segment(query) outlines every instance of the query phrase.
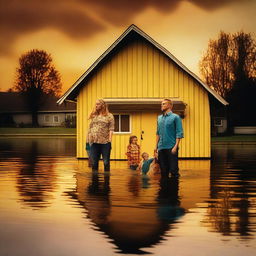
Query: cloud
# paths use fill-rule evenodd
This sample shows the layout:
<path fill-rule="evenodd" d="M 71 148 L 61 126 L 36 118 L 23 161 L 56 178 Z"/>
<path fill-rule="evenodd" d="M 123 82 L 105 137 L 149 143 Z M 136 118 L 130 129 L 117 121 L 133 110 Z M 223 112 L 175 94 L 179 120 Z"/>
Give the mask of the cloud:
<path fill-rule="evenodd" d="M 103 18 L 116 25 L 125 24 L 128 22 L 132 22 L 132 18 L 136 15 L 141 12 L 145 9 L 149 7 L 153 8 L 163 13 L 169 13 L 175 10 L 181 3 L 185 1 L 190 2 L 206 10 L 210 11 L 219 8 L 228 4 L 237 3 L 241 2 L 241 0 L 78 0 L 87 5 L 89 5 L 103 17 Z M 252 0 L 244 0 L 244 3 L 254 1 Z"/>
<path fill-rule="evenodd" d="M 223 6 L 234 3 L 241 3 L 241 0 L 187 0 L 202 8 L 208 10 L 212 10 L 223 7 Z M 251 2 L 254 0 L 243 0 L 243 4 L 245 4 L 247 2 Z"/>
<path fill-rule="evenodd" d="M 53 28 L 59 30 L 73 38 L 89 37 L 94 34 L 104 29 L 104 26 L 92 18 L 88 16 L 78 4 L 73 4 L 77 1 L 59 0 L 43 0 L 45 1 L 37 0 L 0 0 L 0 29 L 1 33 L 0 46 L 0 52 L 5 53 L 9 50 L 12 43 L 16 38 L 27 33 L 35 32 L 35 31 L 47 28 Z"/>
<path fill-rule="evenodd" d="M 0 42 L 0 54 L 5 54 L 11 50 L 13 43 L 19 36 L 37 31 L 42 29 L 51 28 L 61 31 L 72 38 L 77 39 L 89 37 L 105 29 L 105 21 L 115 26 L 127 26 L 132 22 L 133 18 L 147 8 L 151 7 L 162 13 L 169 13 L 175 10 L 182 1 L 188 1 L 202 8 L 210 11 L 228 4 L 242 1 L 238 0 L 151 0 L 43 0 L 0 0 L 0 31 L 1 35 Z M 253 0 L 243 0 L 248 2 Z M 96 16 L 100 19 L 92 18 Z"/>

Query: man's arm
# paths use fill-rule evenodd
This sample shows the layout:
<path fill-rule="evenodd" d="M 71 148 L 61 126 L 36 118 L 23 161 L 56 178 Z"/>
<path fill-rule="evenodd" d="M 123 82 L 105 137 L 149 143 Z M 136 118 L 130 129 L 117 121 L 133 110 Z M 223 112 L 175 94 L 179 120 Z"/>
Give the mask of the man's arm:
<path fill-rule="evenodd" d="M 159 139 L 159 135 L 157 133 L 156 137 L 156 141 L 155 152 L 159 151 L 158 150 L 158 145 Z"/>
<path fill-rule="evenodd" d="M 177 153 L 177 151 L 181 138 L 176 138 L 176 142 L 173 148 L 172 149 L 172 153 L 175 154 Z"/>
<path fill-rule="evenodd" d="M 176 142 L 173 148 L 172 149 L 172 153 L 175 154 L 177 153 L 178 147 L 181 139 L 184 137 L 183 132 L 182 122 L 180 117 L 178 115 L 176 119 L 175 118 L 176 128 Z"/>
<path fill-rule="evenodd" d="M 159 130 L 158 121 L 157 119 L 157 125 L 156 138 L 156 144 L 154 152 L 158 152 L 158 143 L 160 138 L 159 134 Z"/>

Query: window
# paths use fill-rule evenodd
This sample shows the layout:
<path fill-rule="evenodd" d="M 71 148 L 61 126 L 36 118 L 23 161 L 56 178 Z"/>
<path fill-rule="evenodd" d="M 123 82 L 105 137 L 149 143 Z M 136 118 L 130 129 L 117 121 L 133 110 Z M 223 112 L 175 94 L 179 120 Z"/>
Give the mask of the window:
<path fill-rule="evenodd" d="M 116 115 L 114 115 L 115 125 L 115 127 L 114 132 L 121 133 L 129 133 L 130 131 L 130 115 L 120 114 Z"/>
<path fill-rule="evenodd" d="M 66 114 L 66 119 L 71 119 L 76 117 L 76 114 Z"/>
<path fill-rule="evenodd" d="M 58 123 L 59 121 L 59 116 L 53 116 L 53 121 L 54 123 Z"/>
<path fill-rule="evenodd" d="M 215 118 L 214 121 L 214 126 L 223 126 L 222 119 L 220 118 Z"/>
<path fill-rule="evenodd" d="M 45 115 L 44 118 L 45 122 L 48 123 L 50 122 L 50 116 L 49 115 Z"/>

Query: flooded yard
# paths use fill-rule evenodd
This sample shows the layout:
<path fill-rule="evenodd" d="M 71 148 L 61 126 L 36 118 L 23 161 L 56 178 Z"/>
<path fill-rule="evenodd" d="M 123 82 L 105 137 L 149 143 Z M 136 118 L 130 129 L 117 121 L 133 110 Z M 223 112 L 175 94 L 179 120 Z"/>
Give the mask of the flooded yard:
<path fill-rule="evenodd" d="M 30 255 L 49 256 L 135 255 L 140 254 L 187 256 L 245 255 L 256 255 L 256 152 L 255 145 L 213 145 L 211 160 L 180 160 L 180 179 L 161 180 L 159 177 L 149 178 L 127 169 L 126 161 L 111 161 L 111 172 L 105 174 L 102 170 L 97 173 L 92 173 L 86 160 L 79 160 L 75 158 L 76 143 L 74 138 L 0 138 L 0 256 L 26 256 Z"/>

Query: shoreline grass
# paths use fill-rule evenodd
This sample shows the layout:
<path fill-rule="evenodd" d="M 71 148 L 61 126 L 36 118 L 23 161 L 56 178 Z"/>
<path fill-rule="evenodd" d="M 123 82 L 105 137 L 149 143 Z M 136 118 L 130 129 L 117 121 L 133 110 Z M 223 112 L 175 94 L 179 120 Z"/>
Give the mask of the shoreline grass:
<path fill-rule="evenodd" d="M 256 135 L 233 135 L 229 136 L 225 136 L 211 137 L 212 142 L 256 142 Z"/>
<path fill-rule="evenodd" d="M 43 134 L 41 135 L 50 134 L 65 134 L 76 135 L 76 128 L 72 128 L 56 127 L 41 127 L 39 128 L 0 128 L 0 135 L 4 135 L 24 134 L 30 135 L 37 134 Z"/>
<path fill-rule="evenodd" d="M 64 135 L 76 135 L 76 128 L 55 127 L 50 127 L 30 128 L 4 128 L 0 127 L 0 136 L 3 135 L 34 135 L 32 134 L 39 135 Z M 214 142 L 256 142 L 256 135 L 233 135 L 231 136 L 225 136 L 211 137 L 211 141 Z"/>

